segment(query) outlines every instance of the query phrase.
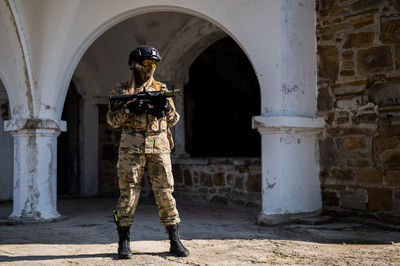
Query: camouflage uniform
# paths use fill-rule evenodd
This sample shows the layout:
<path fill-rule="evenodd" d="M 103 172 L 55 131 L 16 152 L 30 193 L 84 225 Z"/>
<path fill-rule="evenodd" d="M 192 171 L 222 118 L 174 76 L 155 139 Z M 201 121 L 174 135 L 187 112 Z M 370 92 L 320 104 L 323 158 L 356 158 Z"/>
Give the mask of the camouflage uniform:
<path fill-rule="evenodd" d="M 122 130 L 117 167 L 119 181 L 120 197 L 116 207 L 119 220 L 119 226 L 130 226 L 133 221 L 134 214 L 138 201 L 141 189 L 141 180 L 146 166 L 148 170 L 148 174 L 157 203 L 161 222 L 164 226 L 178 224 L 180 220 L 174 197 L 172 195 L 174 188 L 174 181 L 172 173 L 170 157 L 170 151 L 174 146 L 171 133 L 169 129 L 177 123 L 179 116 L 175 109 L 172 99 L 168 98 L 173 110 L 160 119 L 152 115 L 145 113 L 138 115 L 130 113 L 128 115 L 123 108 L 114 112 L 108 111 L 107 116 L 108 123 L 115 128 L 122 127 Z M 155 91 L 166 90 L 166 85 L 152 79 L 151 78 L 145 91 Z M 114 88 L 111 94 L 129 94 L 133 93 L 127 85 L 127 83 L 119 83 Z M 137 88 L 139 93 L 141 89 Z"/>

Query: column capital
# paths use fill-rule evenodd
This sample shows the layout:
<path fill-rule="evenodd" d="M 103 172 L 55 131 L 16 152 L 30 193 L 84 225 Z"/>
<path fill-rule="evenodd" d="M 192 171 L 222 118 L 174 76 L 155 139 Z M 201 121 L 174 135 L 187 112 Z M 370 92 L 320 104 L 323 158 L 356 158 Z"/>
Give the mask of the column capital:
<path fill-rule="evenodd" d="M 4 131 L 7 132 L 30 131 L 33 130 L 49 130 L 61 132 L 65 132 L 67 128 L 67 126 L 66 121 L 60 120 L 45 119 L 33 118 L 22 118 L 20 119 L 16 119 L 8 120 L 4 121 Z"/>
<path fill-rule="evenodd" d="M 252 128 L 258 130 L 262 134 L 281 133 L 294 132 L 318 132 L 323 129 L 325 124 L 325 120 L 321 117 L 299 116 L 296 115 L 292 116 L 278 116 L 254 116 L 252 119 Z"/>

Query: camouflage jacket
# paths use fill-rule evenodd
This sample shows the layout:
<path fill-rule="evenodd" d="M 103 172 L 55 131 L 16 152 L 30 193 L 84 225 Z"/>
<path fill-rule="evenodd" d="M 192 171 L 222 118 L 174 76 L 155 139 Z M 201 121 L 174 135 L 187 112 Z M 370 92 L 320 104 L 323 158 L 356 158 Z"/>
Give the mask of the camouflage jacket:
<path fill-rule="evenodd" d="M 120 145 L 120 150 L 123 149 L 127 152 L 136 153 L 169 153 L 174 145 L 170 129 L 173 126 L 178 122 L 179 116 L 175 109 L 175 107 L 172 99 L 168 98 L 173 110 L 166 114 L 166 116 L 160 119 L 150 114 L 145 113 L 138 115 L 131 113 L 127 114 L 124 107 L 113 112 L 110 109 L 110 105 L 107 114 L 107 120 L 110 125 L 115 128 L 122 127 L 122 131 Z M 111 95 L 120 94 L 129 94 L 133 93 L 128 86 L 127 82 L 119 83 L 112 89 Z M 149 86 L 146 89 L 146 91 L 154 91 L 167 90 L 166 85 L 152 79 Z"/>

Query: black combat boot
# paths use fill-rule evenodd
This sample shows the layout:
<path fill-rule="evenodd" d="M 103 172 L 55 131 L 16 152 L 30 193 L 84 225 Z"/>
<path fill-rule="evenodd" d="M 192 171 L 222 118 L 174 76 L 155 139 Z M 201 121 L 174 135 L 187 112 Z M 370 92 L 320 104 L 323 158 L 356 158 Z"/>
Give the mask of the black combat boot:
<path fill-rule="evenodd" d="M 123 226 L 117 226 L 118 233 L 119 237 L 118 248 L 118 255 L 119 259 L 129 259 L 132 257 L 132 253 L 130 247 L 130 226 L 126 226 L 122 227 Z"/>
<path fill-rule="evenodd" d="M 179 232 L 177 224 L 173 225 L 167 225 L 166 228 L 169 235 L 170 243 L 170 252 L 179 257 L 187 257 L 189 254 L 189 250 L 184 247 L 180 240 Z"/>

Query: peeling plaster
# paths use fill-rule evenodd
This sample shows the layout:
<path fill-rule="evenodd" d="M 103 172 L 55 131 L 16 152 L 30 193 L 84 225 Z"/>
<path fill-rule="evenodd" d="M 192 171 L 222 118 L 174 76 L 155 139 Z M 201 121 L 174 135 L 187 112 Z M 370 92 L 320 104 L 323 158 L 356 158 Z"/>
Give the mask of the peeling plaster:
<path fill-rule="evenodd" d="M 22 211 L 22 216 L 31 216 L 35 218 L 40 218 L 40 212 L 33 212 L 33 210 L 36 210 L 38 205 L 40 194 L 38 188 L 38 184 L 36 181 L 38 173 L 38 150 L 36 140 L 36 136 L 35 134 L 28 137 L 28 145 L 29 149 L 26 149 L 29 151 L 27 155 L 27 169 L 29 174 L 27 177 L 27 181 L 29 190 L 29 195 L 26 199 L 24 208 Z"/>
<path fill-rule="evenodd" d="M 24 71 L 25 86 L 26 86 L 27 105 L 29 114 L 29 117 L 34 117 L 35 112 L 34 111 L 34 101 L 32 92 L 31 79 L 31 74 L 28 70 L 30 64 L 29 60 L 30 56 L 29 50 L 25 42 L 26 50 L 23 45 L 21 35 L 22 35 L 24 40 L 26 39 L 24 35 L 25 35 L 24 31 L 23 31 L 21 23 L 17 23 L 17 18 L 15 18 L 19 16 L 18 10 L 16 6 L 14 1 L 10 0 L 5 0 L 6 5 L 9 9 L 11 16 L 10 20 L 15 30 L 15 31 L 19 46 L 22 52 L 22 60 L 24 63 L 23 67 Z M 20 25 L 20 27 L 17 26 Z"/>

